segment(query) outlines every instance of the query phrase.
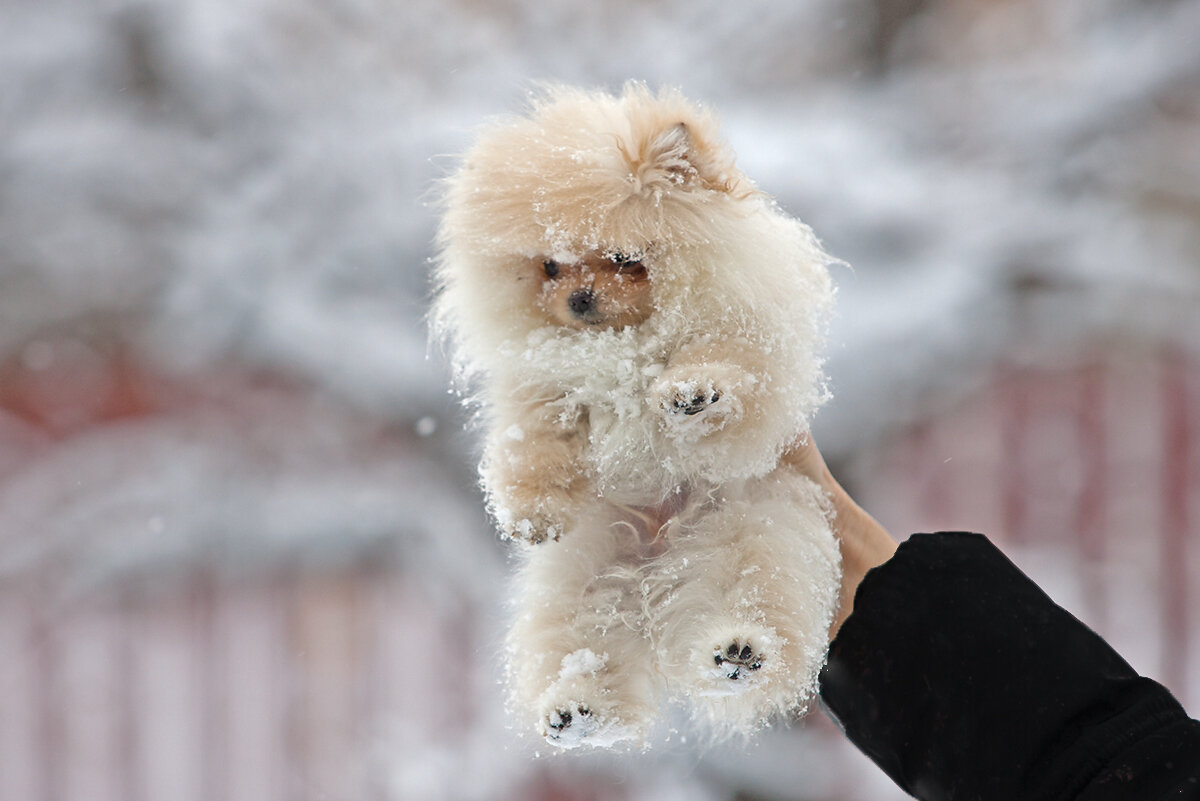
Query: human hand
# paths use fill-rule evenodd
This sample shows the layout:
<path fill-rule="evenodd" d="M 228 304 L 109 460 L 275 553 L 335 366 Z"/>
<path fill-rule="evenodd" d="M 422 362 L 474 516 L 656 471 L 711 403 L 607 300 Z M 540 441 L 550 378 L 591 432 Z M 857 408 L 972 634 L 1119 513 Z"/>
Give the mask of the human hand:
<path fill-rule="evenodd" d="M 853 610 L 855 592 L 868 571 L 888 561 L 895 553 L 898 543 L 885 529 L 857 504 L 833 477 L 810 434 L 803 443 L 798 445 L 785 455 L 786 462 L 820 486 L 830 499 L 834 513 L 831 523 L 840 548 L 842 559 L 842 581 L 839 608 L 830 631 L 831 640 L 836 635 L 842 624 Z"/>

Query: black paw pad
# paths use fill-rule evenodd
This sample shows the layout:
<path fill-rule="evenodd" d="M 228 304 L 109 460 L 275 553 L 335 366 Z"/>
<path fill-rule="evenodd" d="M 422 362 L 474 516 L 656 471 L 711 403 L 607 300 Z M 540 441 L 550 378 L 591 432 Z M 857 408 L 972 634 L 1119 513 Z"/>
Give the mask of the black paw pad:
<path fill-rule="evenodd" d="M 682 397 L 677 397 L 674 401 L 673 405 L 676 412 L 681 412 L 686 415 L 694 415 L 699 413 L 712 404 L 717 402 L 721 397 L 720 392 L 715 390 L 710 393 L 699 392 L 693 395 L 690 399 Z"/>
<path fill-rule="evenodd" d="M 762 660 L 750 644 L 742 644 L 735 640 L 726 647 L 715 649 L 713 659 L 717 667 L 721 669 L 729 680 L 739 680 L 749 673 L 758 670 L 762 667 Z"/>
<path fill-rule="evenodd" d="M 547 717 L 546 723 L 549 730 L 546 735 L 552 739 L 557 739 L 574 724 L 591 717 L 591 710 L 585 706 L 577 706 L 572 709 L 558 709 Z"/>

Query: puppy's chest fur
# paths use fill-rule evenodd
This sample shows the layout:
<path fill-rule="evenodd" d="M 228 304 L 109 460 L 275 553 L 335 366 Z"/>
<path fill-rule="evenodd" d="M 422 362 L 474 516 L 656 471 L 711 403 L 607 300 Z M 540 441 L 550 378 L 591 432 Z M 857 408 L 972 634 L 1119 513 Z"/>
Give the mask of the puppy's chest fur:
<path fill-rule="evenodd" d="M 688 458 L 662 431 L 661 414 L 650 397 L 650 387 L 662 373 L 678 340 L 650 322 L 617 330 L 566 331 L 549 327 L 536 331 L 512 354 L 516 369 L 547 390 L 547 402 L 565 429 L 583 426 L 588 439 L 584 454 L 602 495 L 612 503 L 655 507 L 676 489 L 686 471 L 680 460 Z"/>

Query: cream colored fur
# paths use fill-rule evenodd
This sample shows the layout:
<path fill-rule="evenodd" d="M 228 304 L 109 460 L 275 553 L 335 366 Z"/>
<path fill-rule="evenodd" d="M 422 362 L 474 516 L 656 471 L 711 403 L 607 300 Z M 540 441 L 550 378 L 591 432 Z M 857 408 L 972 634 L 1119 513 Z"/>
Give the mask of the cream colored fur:
<path fill-rule="evenodd" d="M 799 709 L 811 698 L 837 596 L 840 561 L 819 490 L 780 459 L 807 434 L 809 418 L 825 398 L 820 351 L 832 295 L 826 257 L 808 227 L 784 214 L 740 172 L 711 115 L 672 92 L 630 84 L 617 96 L 565 88 L 546 89 L 526 116 L 488 124 L 445 187 L 434 325 L 451 338 L 463 384 L 478 404 L 487 431 L 481 474 L 490 510 L 506 537 L 528 541 L 514 590 L 514 620 L 508 639 L 508 678 L 515 710 L 559 746 L 644 741 L 664 698 L 679 699 L 717 731 L 750 731 L 774 714 Z M 548 309 L 548 282 L 574 281 L 565 290 L 634 291 L 614 265 L 623 258 L 644 266 L 651 302 L 648 313 L 629 312 L 621 324 L 564 324 L 563 284 L 554 283 L 554 313 Z"/>

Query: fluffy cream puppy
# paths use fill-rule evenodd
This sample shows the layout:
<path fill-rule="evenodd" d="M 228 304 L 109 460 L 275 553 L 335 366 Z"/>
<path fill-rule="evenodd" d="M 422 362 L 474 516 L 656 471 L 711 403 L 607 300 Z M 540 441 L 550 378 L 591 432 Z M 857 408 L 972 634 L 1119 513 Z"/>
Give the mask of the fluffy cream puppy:
<path fill-rule="evenodd" d="M 526 543 L 515 585 L 513 622 L 507 641 L 507 672 L 514 710 L 560 747 L 645 741 L 664 699 L 677 699 L 718 732 L 749 731 L 773 716 L 803 708 L 812 695 L 837 597 L 840 557 L 819 488 L 788 466 L 789 451 L 807 434 L 809 418 L 826 396 L 819 352 L 833 296 L 825 256 L 809 228 L 786 215 L 739 171 L 712 115 L 675 93 L 630 84 L 617 96 L 562 87 L 544 90 L 526 116 L 487 124 L 445 187 L 434 321 L 454 343 L 457 364 L 487 427 L 481 474 L 489 509 L 505 537 Z"/>

